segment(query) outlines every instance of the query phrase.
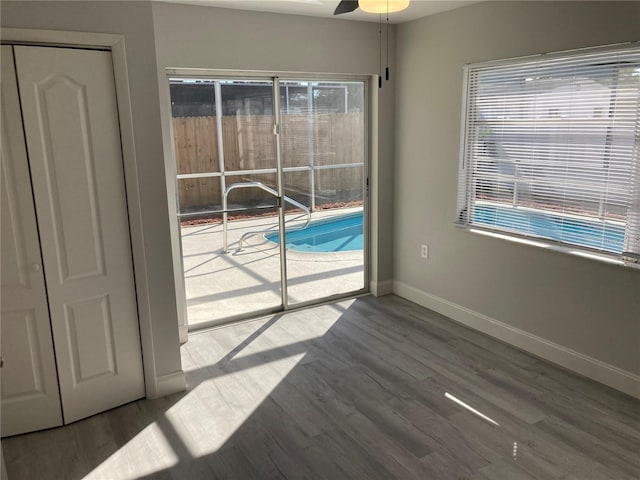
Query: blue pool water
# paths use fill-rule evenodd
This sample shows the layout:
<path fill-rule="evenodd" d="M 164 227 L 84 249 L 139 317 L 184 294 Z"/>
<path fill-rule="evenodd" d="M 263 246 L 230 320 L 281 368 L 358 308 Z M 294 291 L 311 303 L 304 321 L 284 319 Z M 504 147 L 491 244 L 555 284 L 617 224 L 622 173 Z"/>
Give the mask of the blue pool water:
<path fill-rule="evenodd" d="M 305 252 L 338 252 L 363 250 L 363 216 L 361 212 L 356 214 L 342 216 L 332 219 L 313 222 L 304 230 L 291 231 L 286 233 L 286 249 Z M 280 240 L 278 232 L 265 235 L 267 239 L 278 244 Z"/>
<path fill-rule="evenodd" d="M 570 218 L 548 213 L 535 212 L 507 207 L 501 207 L 489 205 L 478 205 L 474 207 L 473 224 L 491 226 L 510 231 L 515 231 L 572 244 L 618 253 L 622 252 L 624 244 L 624 226 L 609 223 Z"/>

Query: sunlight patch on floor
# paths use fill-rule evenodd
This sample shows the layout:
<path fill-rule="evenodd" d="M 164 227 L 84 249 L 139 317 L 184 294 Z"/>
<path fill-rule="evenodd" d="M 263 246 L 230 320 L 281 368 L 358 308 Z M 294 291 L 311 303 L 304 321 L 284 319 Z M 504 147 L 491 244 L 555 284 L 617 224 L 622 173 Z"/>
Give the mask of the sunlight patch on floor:
<path fill-rule="evenodd" d="M 304 358 L 312 341 L 323 337 L 339 320 L 356 299 L 339 302 L 339 308 L 301 310 L 228 327 L 221 327 L 191 335 L 189 353 L 183 351 L 183 369 L 188 374 L 189 392 L 170 406 L 162 416 L 143 430 L 94 470 L 88 477 L 113 479 L 138 478 L 213 454 L 225 446 L 228 441 L 247 421 Z M 278 403 L 277 395 L 269 400 Z"/>
<path fill-rule="evenodd" d="M 220 377 L 208 380 L 195 387 L 191 393 L 169 409 L 166 414 L 185 444 L 186 448 L 194 458 L 214 453 L 219 450 L 261 405 L 303 358 L 305 353 L 249 367 L 233 375 L 233 382 L 229 383 Z M 202 408 L 209 408 L 215 413 L 205 418 L 201 415 Z M 206 405 L 202 406 L 203 401 Z"/>
<path fill-rule="evenodd" d="M 177 464 L 179 460 L 178 456 L 169 441 L 165 436 L 156 421 L 146 427 L 142 431 L 104 461 L 84 478 L 89 479 L 98 479 L 121 480 L 136 478 L 152 474 L 160 470 L 170 468 Z"/>
<path fill-rule="evenodd" d="M 445 397 L 449 399 L 471 412 L 494 425 L 499 426 L 499 423 L 470 406 L 450 393 L 446 392 Z"/>
<path fill-rule="evenodd" d="M 222 378 L 213 378 L 201 383 L 167 410 L 164 417 L 148 426 L 91 472 L 86 478 L 94 478 L 114 480 L 137 478 L 171 468 L 180 462 L 187 462 L 217 452 L 251 416 L 304 357 L 304 353 L 252 366 L 233 376 L 233 385 L 225 383 Z M 210 411 L 211 415 L 202 415 L 203 409 Z"/>

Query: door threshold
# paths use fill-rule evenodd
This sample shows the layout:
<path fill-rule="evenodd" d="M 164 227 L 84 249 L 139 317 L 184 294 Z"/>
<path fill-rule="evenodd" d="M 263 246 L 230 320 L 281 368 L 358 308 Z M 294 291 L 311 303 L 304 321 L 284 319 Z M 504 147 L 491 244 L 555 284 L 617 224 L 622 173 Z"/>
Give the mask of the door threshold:
<path fill-rule="evenodd" d="M 188 335 L 200 333 L 234 325 L 253 322 L 266 319 L 275 315 L 290 313 L 321 306 L 333 304 L 345 300 L 371 295 L 371 291 L 362 289 L 362 291 L 352 292 L 342 295 L 335 295 L 319 301 L 311 301 L 298 304 L 285 310 L 280 308 L 274 309 L 267 309 L 253 312 L 248 316 L 243 314 L 229 317 L 223 319 L 204 322 L 200 322 L 194 325 L 188 325 Z"/>

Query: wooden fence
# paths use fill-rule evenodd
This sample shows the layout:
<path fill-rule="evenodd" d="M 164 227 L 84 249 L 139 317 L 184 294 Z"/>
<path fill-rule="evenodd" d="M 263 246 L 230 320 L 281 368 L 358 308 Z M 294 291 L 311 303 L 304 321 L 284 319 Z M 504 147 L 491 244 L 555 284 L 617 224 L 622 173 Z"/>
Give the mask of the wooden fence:
<path fill-rule="evenodd" d="M 281 142 L 283 164 L 285 168 L 290 167 L 321 166 L 364 162 L 364 115 L 360 113 L 334 113 L 330 114 L 314 114 L 311 120 L 307 115 L 282 115 Z M 226 185 L 243 181 L 260 181 L 274 188 L 276 174 L 253 174 L 233 175 L 234 171 L 244 170 L 275 169 L 276 164 L 272 117 L 259 115 L 249 116 L 222 116 L 222 134 Z M 220 172 L 216 117 L 178 117 L 173 119 L 175 154 L 178 174 Z M 349 168 L 315 169 L 316 204 L 362 200 L 363 167 Z M 219 177 L 178 179 L 178 193 L 181 212 L 220 208 L 221 202 L 221 183 Z M 286 194 L 309 206 L 311 190 L 309 171 L 285 172 L 284 178 Z M 242 189 L 229 194 L 234 204 L 250 204 L 258 203 L 269 198 L 262 191 L 251 189 Z"/>

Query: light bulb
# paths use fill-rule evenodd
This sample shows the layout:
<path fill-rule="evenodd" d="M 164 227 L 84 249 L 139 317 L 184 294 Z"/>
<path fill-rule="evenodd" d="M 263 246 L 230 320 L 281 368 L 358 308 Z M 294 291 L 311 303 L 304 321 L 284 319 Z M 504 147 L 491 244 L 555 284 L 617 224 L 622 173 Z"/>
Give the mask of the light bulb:
<path fill-rule="evenodd" d="M 360 9 L 366 12 L 373 13 L 390 13 L 402 11 L 408 7 L 410 0 L 359 0 L 358 4 Z"/>

